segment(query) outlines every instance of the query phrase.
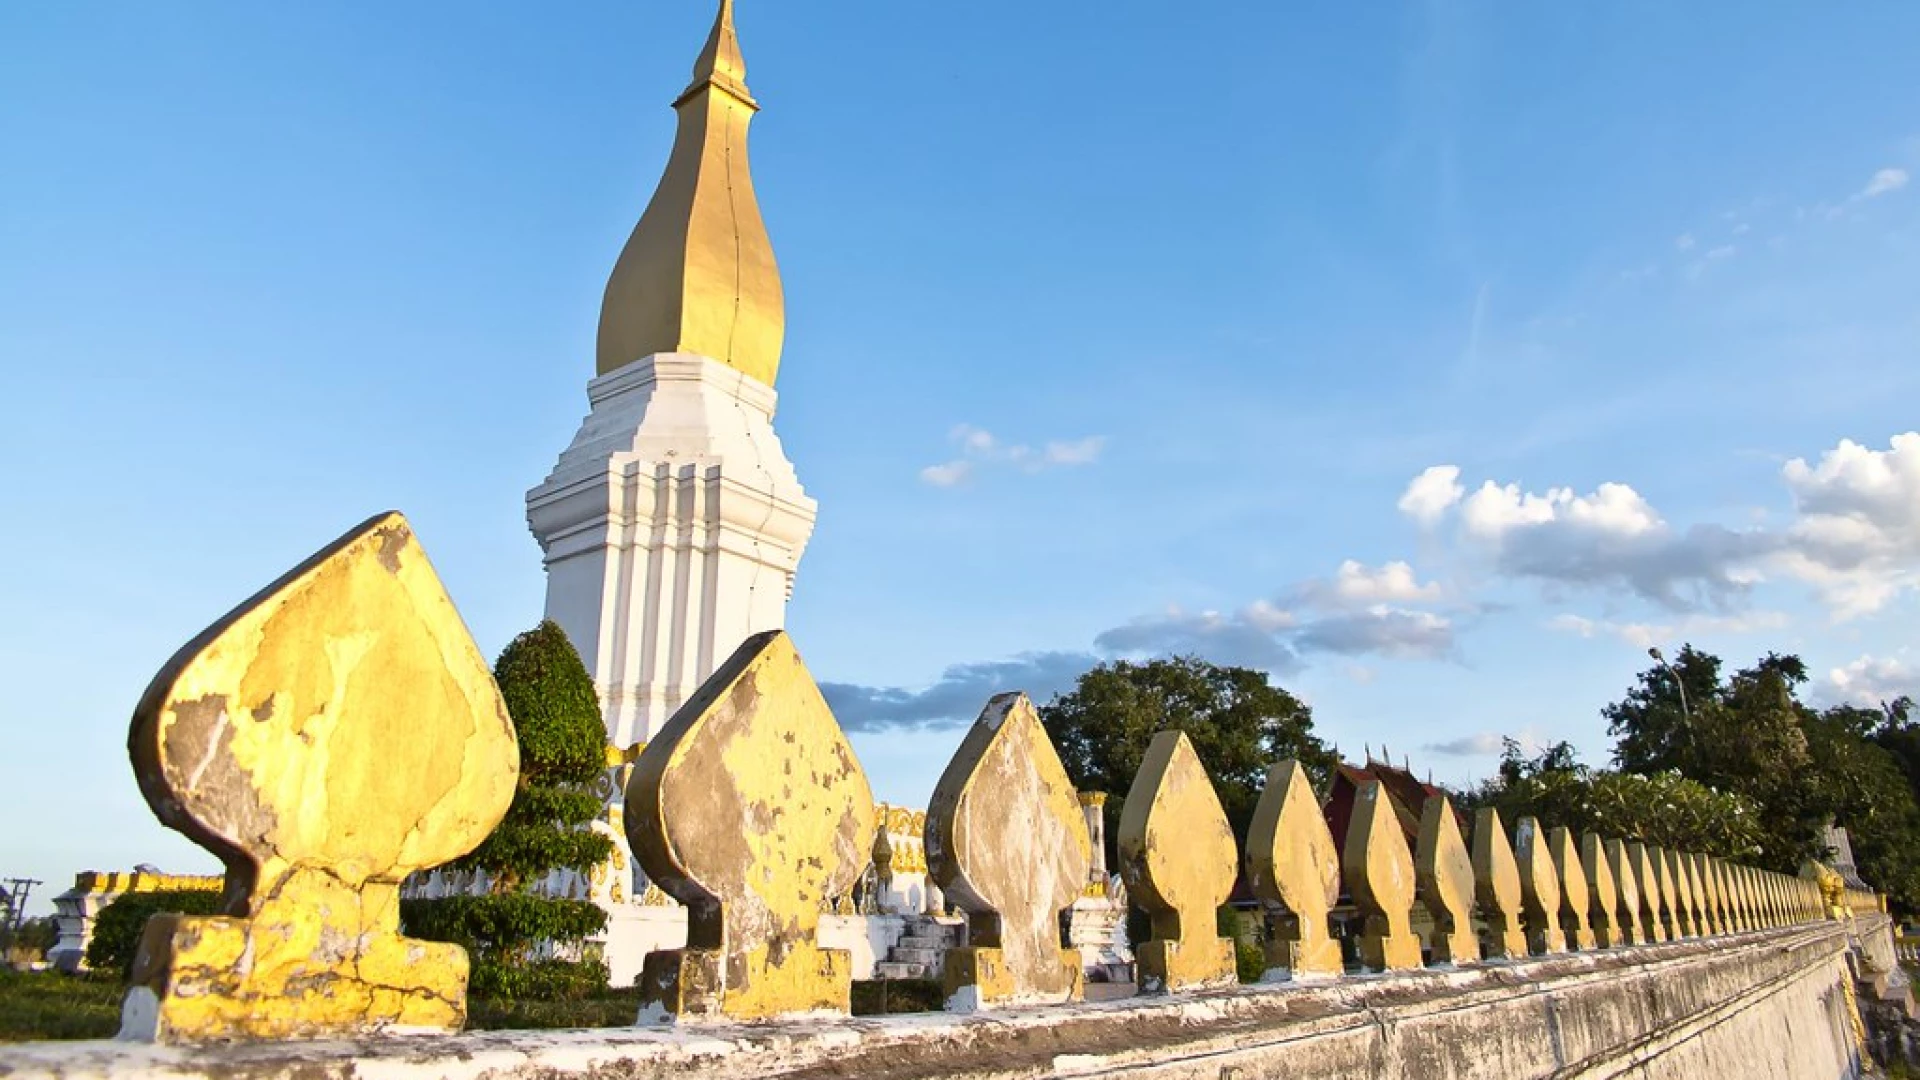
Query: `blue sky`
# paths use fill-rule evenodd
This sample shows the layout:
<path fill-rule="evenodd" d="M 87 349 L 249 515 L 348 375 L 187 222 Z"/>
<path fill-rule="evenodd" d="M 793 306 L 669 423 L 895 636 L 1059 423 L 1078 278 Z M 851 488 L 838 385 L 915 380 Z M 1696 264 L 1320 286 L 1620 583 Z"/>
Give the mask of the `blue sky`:
<path fill-rule="evenodd" d="M 789 616 L 796 642 L 841 709 L 882 798 L 921 803 L 972 711 L 1003 685 L 1047 696 L 1095 658 L 1183 650 L 1271 668 L 1350 756 L 1384 743 L 1445 780 L 1486 775 L 1499 734 L 1570 739 L 1597 762 L 1609 748 L 1598 713 L 1645 664 L 1645 646 L 1690 641 L 1741 662 L 1772 648 L 1805 655 L 1822 699 L 1872 698 L 1920 686 L 1920 434 L 1920 335 L 1920 130 L 1911 63 L 1920 7 L 1904 3 L 1205 5 L 798 5 L 739 0 L 750 81 L 765 109 L 754 130 L 755 181 L 783 269 L 790 318 L 777 427 L 821 513 Z M 65 883 L 76 869 L 211 863 L 151 820 L 124 760 L 125 721 L 145 682 L 178 644 L 316 547 L 376 510 L 406 510 L 487 652 L 539 618 L 543 579 L 522 506 L 584 413 L 600 289 L 664 162 L 676 95 L 712 15 L 708 4 L 157 5 L 77 2 L 0 7 L 0 436 L 12 526 L 0 531 L 0 723 L 0 871 Z"/>

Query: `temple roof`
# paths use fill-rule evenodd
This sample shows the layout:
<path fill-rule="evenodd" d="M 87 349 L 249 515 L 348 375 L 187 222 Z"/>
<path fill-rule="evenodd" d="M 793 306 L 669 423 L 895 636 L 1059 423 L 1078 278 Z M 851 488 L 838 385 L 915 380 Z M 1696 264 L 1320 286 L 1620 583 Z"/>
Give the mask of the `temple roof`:
<path fill-rule="evenodd" d="M 775 382 L 784 336 L 784 301 L 778 270 L 752 186 L 747 149 L 748 126 L 758 106 L 745 85 L 745 67 L 734 23 L 733 0 L 722 0 L 714 27 L 694 66 L 691 83 L 674 103 L 679 123 L 669 159 L 655 193 L 620 256 L 607 285 L 599 327 L 597 370 L 603 376 L 651 354 L 681 352 L 705 355 L 769 386 Z"/>

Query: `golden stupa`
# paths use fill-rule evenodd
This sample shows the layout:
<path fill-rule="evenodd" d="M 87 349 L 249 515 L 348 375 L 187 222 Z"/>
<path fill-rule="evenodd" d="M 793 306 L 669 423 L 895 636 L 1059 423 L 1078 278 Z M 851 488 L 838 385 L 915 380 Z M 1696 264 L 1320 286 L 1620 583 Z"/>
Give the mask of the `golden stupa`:
<path fill-rule="evenodd" d="M 603 376 L 653 353 L 686 352 L 711 357 L 770 387 L 775 380 L 784 338 L 784 301 L 778 270 L 751 181 L 747 145 L 748 126 L 758 106 L 745 85 L 745 68 L 734 24 L 732 0 L 723 0 L 712 33 L 694 68 L 692 82 L 673 104 L 679 118 L 676 137 L 660 184 L 616 263 L 605 292 L 598 335 L 597 370 Z"/>

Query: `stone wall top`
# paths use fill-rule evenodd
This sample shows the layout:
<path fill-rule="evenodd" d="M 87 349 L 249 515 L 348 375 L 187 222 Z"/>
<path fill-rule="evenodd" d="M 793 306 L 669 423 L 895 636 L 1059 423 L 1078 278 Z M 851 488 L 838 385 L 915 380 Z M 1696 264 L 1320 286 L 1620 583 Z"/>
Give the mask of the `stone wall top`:
<path fill-rule="evenodd" d="M 1752 1066 L 1743 1076 L 1772 1080 L 1813 1074 L 1840 1076 L 1854 1048 L 1844 1017 L 1814 1008 L 1821 1001 L 1842 1001 L 1850 925 L 1828 921 L 1779 931 L 1438 971 L 1407 972 L 1326 983 L 1259 985 L 1194 994 L 1004 1012 L 566 1032 L 512 1032 L 195 1048 L 100 1042 L 0 1047 L 0 1074 L 18 1080 L 71 1076 L 304 1080 L 580 1078 L 584 1080 L 858 1076 L 883 1080 L 939 1074 L 953 1077 L 1094 1076 L 1121 1070 L 1150 1078 L 1419 1076 L 1429 1080 L 1498 1076 L 1514 1080 L 1636 1067 L 1635 1076 L 1681 1078 L 1704 1038 L 1726 1038 L 1725 1058 Z M 1742 1024 L 1784 1025 L 1791 1009 L 1794 1040 L 1741 1038 Z"/>

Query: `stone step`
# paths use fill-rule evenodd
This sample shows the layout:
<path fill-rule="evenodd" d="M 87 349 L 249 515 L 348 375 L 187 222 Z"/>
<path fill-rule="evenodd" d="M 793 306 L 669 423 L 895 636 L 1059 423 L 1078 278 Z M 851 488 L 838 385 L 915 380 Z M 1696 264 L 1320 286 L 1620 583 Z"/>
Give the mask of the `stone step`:
<path fill-rule="evenodd" d="M 952 947 L 953 941 L 945 935 L 938 936 L 915 934 L 909 934 L 901 937 L 895 944 L 896 948 L 941 950 Z"/>
<path fill-rule="evenodd" d="M 877 976 L 883 979 L 922 979 L 931 977 L 931 968 L 924 964 L 892 962 L 877 962 L 875 969 Z"/>
<path fill-rule="evenodd" d="M 930 966 L 941 961 L 944 950 L 914 949 L 905 949 L 897 947 L 890 951 L 888 959 L 893 962 Z"/>

